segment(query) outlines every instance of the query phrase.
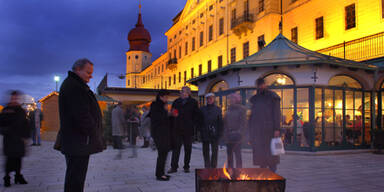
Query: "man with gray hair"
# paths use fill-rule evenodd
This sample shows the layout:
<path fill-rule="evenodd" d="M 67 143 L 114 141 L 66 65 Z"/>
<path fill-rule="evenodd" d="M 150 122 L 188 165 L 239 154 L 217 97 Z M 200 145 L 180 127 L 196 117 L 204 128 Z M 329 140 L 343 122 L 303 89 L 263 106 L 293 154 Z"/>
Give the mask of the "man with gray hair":
<path fill-rule="evenodd" d="M 103 151 L 104 147 L 102 124 L 102 118 L 100 109 L 94 94 L 90 89 L 87 84 L 92 77 L 93 69 L 93 63 L 87 59 L 79 59 L 74 64 L 71 71 L 68 72 L 68 76 L 63 82 L 60 88 L 59 100 L 60 129 L 57 141 L 61 151 L 65 156 L 67 168 L 66 171 L 64 192 L 81 192 L 83 191 L 90 155 L 96 153 Z"/>

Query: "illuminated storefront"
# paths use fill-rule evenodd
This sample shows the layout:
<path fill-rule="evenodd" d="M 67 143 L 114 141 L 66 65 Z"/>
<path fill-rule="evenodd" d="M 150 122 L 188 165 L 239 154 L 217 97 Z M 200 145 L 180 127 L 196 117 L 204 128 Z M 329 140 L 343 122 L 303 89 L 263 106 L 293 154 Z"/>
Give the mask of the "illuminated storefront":
<path fill-rule="evenodd" d="M 336 149 L 370 148 L 372 140 L 372 128 L 373 120 L 372 113 L 374 109 L 373 102 L 374 73 L 376 67 L 351 61 L 338 59 L 307 50 L 291 42 L 280 34 L 273 42 L 261 51 L 235 64 L 191 80 L 189 83 L 193 83 L 199 87 L 200 102 L 204 102 L 204 94 L 215 91 L 217 104 L 222 107 L 224 114 L 228 105 L 227 96 L 234 92 L 238 92 L 242 97 L 242 103 L 250 108 L 249 98 L 256 94 L 255 82 L 257 78 L 263 77 L 270 89 L 278 94 L 281 98 L 281 107 L 282 117 L 281 127 L 287 149 L 313 151 Z"/>

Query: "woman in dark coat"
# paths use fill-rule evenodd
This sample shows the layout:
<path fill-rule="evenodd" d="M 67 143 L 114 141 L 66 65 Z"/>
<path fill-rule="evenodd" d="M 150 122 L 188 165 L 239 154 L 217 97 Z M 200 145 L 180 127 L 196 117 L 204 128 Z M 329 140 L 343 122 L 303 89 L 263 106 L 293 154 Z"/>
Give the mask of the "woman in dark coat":
<path fill-rule="evenodd" d="M 161 90 L 157 96 L 156 101 L 152 102 L 150 109 L 149 116 L 151 120 L 151 134 L 154 140 L 158 153 L 156 168 L 156 173 L 155 173 L 157 180 L 164 181 L 168 181 L 170 177 L 169 175 L 165 175 L 165 165 L 168 153 L 171 148 L 171 137 L 169 117 L 167 107 L 168 97 L 169 93 L 165 90 Z"/>
<path fill-rule="evenodd" d="M 6 158 L 5 169 L 4 184 L 5 188 L 11 186 L 9 172 L 16 171 L 14 182 L 15 180 L 15 184 L 28 184 L 21 173 L 21 166 L 22 158 L 25 154 L 26 149 L 26 141 L 30 135 L 30 127 L 27 118 L 25 110 L 20 106 L 19 102 L 21 95 L 21 93 L 17 91 L 12 91 L 10 101 L 7 105 L 2 111 L 0 115 L 0 124 L 1 132 L 4 136 L 3 141 L 3 151 Z"/>
<path fill-rule="evenodd" d="M 257 81 L 258 89 L 257 94 L 250 98 L 250 102 L 252 103 L 252 110 L 251 115 L 249 120 L 250 140 L 253 150 L 253 164 L 258 165 L 263 168 L 269 167 L 272 171 L 276 172 L 277 165 L 280 161 L 279 156 L 275 156 L 271 154 L 270 144 L 273 137 L 279 137 L 280 131 L 281 114 L 280 109 L 280 97 L 275 93 L 267 89 L 265 83 L 263 79 L 258 79 Z"/>
<path fill-rule="evenodd" d="M 240 95 L 236 93 L 229 95 L 230 104 L 226 113 L 224 117 L 224 133 L 223 140 L 227 147 L 227 151 L 228 167 L 233 168 L 234 167 L 233 158 L 233 154 L 235 154 L 236 162 L 236 168 L 242 168 L 242 157 L 241 150 L 242 144 L 244 140 L 244 136 L 247 122 L 246 117 L 246 107 L 240 103 L 241 101 Z"/>

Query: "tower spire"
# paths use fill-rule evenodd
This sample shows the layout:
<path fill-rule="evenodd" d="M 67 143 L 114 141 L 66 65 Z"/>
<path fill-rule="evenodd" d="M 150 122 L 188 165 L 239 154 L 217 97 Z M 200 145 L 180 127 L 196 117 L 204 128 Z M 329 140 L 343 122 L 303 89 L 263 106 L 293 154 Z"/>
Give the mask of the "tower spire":
<path fill-rule="evenodd" d="M 141 14 L 141 6 L 142 8 L 141 4 L 141 0 L 139 0 L 139 14 Z"/>

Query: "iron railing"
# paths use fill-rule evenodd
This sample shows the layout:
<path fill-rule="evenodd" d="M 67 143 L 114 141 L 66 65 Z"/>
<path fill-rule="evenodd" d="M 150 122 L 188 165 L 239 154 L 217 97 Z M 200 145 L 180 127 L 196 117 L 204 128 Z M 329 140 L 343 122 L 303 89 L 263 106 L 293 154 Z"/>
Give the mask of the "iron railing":
<path fill-rule="evenodd" d="M 253 22 L 255 21 L 254 16 L 254 14 L 248 13 L 247 13 L 235 19 L 231 19 L 231 29 L 232 29 L 241 24 L 248 22 Z"/>
<path fill-rule="evenodd" d="M 384 32 L 376 34 L 346 42 L 326 48 L 317 51 L 320 53 L 341 58 L 351 60 L 360 61 L 372 59 L 384 56 Z"/>

